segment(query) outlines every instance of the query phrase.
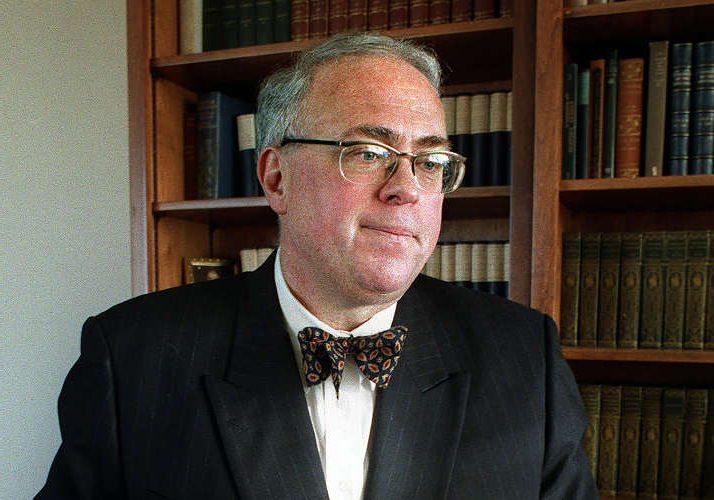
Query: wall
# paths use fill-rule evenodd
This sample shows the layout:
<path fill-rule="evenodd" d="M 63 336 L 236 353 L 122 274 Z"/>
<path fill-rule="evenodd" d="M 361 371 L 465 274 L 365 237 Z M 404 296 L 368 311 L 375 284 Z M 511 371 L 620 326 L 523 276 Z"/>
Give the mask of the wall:
<path fill-rule="evenodd" d="M 57 396 L 68 370 L 79 354 L 79 334 L 84 318 L 130 296 L 130 253 L 126 59 L 126 6 L 124 0 L 4 0 L 0 6 L 2 69 L 0 73 L 0 327 L 0 499 L 30 499 L 42 485 L 60 441 L 56 409 Z"/>

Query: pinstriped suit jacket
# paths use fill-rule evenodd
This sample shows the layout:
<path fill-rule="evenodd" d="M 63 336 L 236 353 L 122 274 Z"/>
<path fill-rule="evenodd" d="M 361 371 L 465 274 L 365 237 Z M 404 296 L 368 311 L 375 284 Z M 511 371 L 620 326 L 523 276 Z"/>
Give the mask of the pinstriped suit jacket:
<path fill-rule="evenodd" d="M 129 498 L 134 499 L 328 499 L 315 439 L 290 341 L 284 329 L 272 275 L 274 256 L 257 271 L 228 279 L 197 284 L 135 298 L 88 320 L 83 328 L 81 356 L 68 375 L 59 399 L 59 417 L 63 441 L 52 465 L 47 482 L 37 499 Z M 449 499 L 502 500 L 531 499 L 598 499 L 581 439 L 587 423 L 574 379 L 560 353 L 554 323 L 544 315 L 498 298 L 477 293 L 421 276 L 398 304 L 394 324 L 406 324 L 411 329 L 398 367 L 387 390 L 378 392 L 371 441 L 370 464 L 364 500 Z"/>

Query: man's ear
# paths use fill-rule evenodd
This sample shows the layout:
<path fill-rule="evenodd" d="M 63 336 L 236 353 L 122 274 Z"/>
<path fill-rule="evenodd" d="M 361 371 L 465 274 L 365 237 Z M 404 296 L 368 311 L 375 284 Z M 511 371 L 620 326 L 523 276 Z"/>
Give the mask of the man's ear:
<path fill-rule="evenodd" d="M 282 168 L 285 160 L 282 157 L 282 152 L 279 148 L 272 146 L 267 146 L 260 151 L 257 164 L 257 173 L 258 179 L 264 191 L 267 200 L 273 211 L 280 215 L 284 215 L 287 211 L 284 188 L 284 180 Z"/>

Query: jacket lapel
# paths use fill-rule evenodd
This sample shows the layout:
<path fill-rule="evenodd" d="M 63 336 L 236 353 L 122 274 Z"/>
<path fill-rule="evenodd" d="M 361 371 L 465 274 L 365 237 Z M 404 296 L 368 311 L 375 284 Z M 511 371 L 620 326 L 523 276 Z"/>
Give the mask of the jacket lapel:
<path fill-rule="evenodd" d="M 328 498 L 321 464 L 299 374 L 291 345 L 282 320 L 273 278 L 274 254 L 260 269 L 245 278 L 242 295 L 237 306 L 235 340 L 225 381 L 205 375 L 204 380 L 228 461 L 241 499 L 324 499 Z"/>
<path fill-rule="evenodd" d="M 394 324 L 406 324 L 409 331 L 400 363 L 404 364 L 396 369 L 387 389 L 379 392 L 372 431 L 370 463 L 364 498 L 368 500 L 387 498 L 391 500 L 422 499 L 436 500 L 446 497 L 462 428 L 470 382 L 469 373 L 453 373 L 448 370 L 436 342 L 446 329 L 439 322 L 444 315 L 436 311 L 429 312 L 427 299 L 420 296 L 419 286 L 413 286 L 398 303 Z"/>

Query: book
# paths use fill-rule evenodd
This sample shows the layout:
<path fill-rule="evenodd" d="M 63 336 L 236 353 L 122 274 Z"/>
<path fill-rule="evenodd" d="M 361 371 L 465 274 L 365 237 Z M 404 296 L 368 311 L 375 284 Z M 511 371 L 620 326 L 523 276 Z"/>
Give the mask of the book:
<path fill-rule="evenodd" d="M 243 272 L 252 271 L 258 268 L 257 260 L 257 248 L 245 248 L 240 250 L 240 257 L 241 271 Z"/>
<path fill-rule="evenodd" d="M 257 178 L 255 152 L 256 145 L 255 130 L 255 113 L 236 115 L 236 127 L 238 151 L 236 183 L 234 187 L 234 195 L 244 197 L 260 195 L 260 187 Z"/>
<path fill-rule="evenodd" d="M 679 496 L 680 500 L 700 500 L 701 490 L 703 455 L 704 451 L 706 418 L 707 414 L 707 389 L 686 388 L 686 402 L 683 426 L 683 439 L 681 482 Z"/>
<path fill-rule="evenodd" d="M 579 311 L 578 328 L 578 346 L 595 347 L 597 343 L 598 295 L 599 286 L 600 248 L 601 233 L 583 233 L 581 247 L 581 265 Z"/>
<path fill-rule="evenodd" d="M 327 37 L 328 33 L 328 0 L 308 0 L 308 9 L 309 15 L 308 28 L 309 38 Z"/>
<path fill-rule="evenodd" d="M 209 51 L 216 50 L 221 48 L 221 0 L 203 0 L 203 8 L 202 17 L 203 25 L 202 34 L 203 38 L 202 41 L 203 51 Z"/>
<path fill-rule="evenodd" d="M 440 274 L 440 279 L 444 281 L 451 282 L 455 282 L 455 269 L 456 265 L 455 258 L 455 242 L 446 242 L 441 244 L 441 257 L 440 261 L 441 265 Z"/>
<path fill-rule="evenodd" d="M 424 273 L 429 276 L 440 280 L 441 274 L 441 245 L 436 245 L 425 266 Z"/>
<path fill-rule="evenodd" d="M 470 133 L 471 119 L 470 115 L 471 111 L 471 96 L 467 94 L 462 94 L 455 97 L 455 120 L 454 151 L 468 158 L 473 157 L 470 150 L 471 142 L 471 137 Z"/>
<path fill-rule="evenodd" d="M 620 267 L 621 239 L 621 233 L 603 233 L 601 237 L 599 290 L 597 330 L 597 347 L 613 348 L 617 347 L 618 327 L 618 302 Z"/>
<path fill-rule="evenodd" d="M 514 0 L 499 0 L 497 9 L 498 13 L 498 17 L 513 17 L 513 13 L 514 7 L 513 9 Z"/>
<path fill-rule="evenodd" d="M 503 245 L 503 265 L 504 269 L 503 273 L 504 279 L 503 297 L 510 298 L 510 292 L 511 282 L 510 278 L 511 260 L 511 247 L 510 242 L 506 241 Z"/>
<path fill-rule="evenodd" d="M 663 387 L 643 387 L 642 394 L 642 412 L 639 465 L 638 490 L 639 498 L 657 499 L 658 491 L 661 424 L 661 406 Z"/>
<path fill-rule="evenodd" d="M 291 40 L 295 41 L 304 40 L 309 37 L 309 0 L 292 0 L 291 5 L 290 28 L 291 26 Z"/>
<path fill-rule="evenodd" d="M 414 27 L 423 26 L 428 24 L 429 10 L 429 4 L 428 0 L 409 0 L 409 26 Z"/>
<path fill-rule="evenodd" d="M 184 183 L 184 199 L 189 200 L 198 198 L 197 175 L 197 109 L 196 102 L 189 102 L 184 103 L 183 124 L 183 141 Z"/>
<path fill-rule="evenodd" d="M 588 167 L 588 163 L 590 156 L 589 134 L 590 130 L 589 126 L 590 120 L 589 114 L 590 100 L 590 72 L 589 68 L 585 68 L 578 71 L 578 81 L 576 117 L 577 122 L 576 129 L 576 178 L 581 179 L 589 178 Z"/>
<path fill-rule="evenodd" d="M 367 24 L 369 30 L 386 30 L 388 26 L 389 14 L 389 0 L 368 0 Z"/>
<path fill-rule="evenodd" d="M 473 19 L 477 20 L 495 17 L 495 0 L 473 0 Z"/>
<path fill-rule="evenodd" d="M 490 94 L 476 94 L 471 97 L 470 124 L 470 148 L 468 160 L 468 185 L 477 186 L 485 186 L 489 184 L 490 156 L 490 137 L 489 133 L 490 127 Z"/>
<path fill-rule="evenodd" d="M 253 105 L 249 104 L 218 91 L 213 91 L 199 94 L 197 109 L 198 113 L 198 126 L 197 135 L 198 155 L 197 174 L 198 194 L 200 198 L 219 198 L 235 196 L 234 182 L 238 175 L 236 171 L 237 167 L 236 140 L 237 134 L 235 117 L 240 114 L 254 112 Z"/>
<path fill-rule="evenodd" d="M 601 410 L 599 435 L 600 443 L 598 458 L 598 470 L 597 481 L 598 489 L 601 495 L 615 496 L 617 491 L 618 457 L 621 411 L 621 404 L 622 388 L 618 386 L 602 385 L 601 390 Z"/>
<path fill-rule="evenodd" d="M 641 295 L 643 238 L 641 233 L 624 233 L 622 237 L 620 263 L 621 269 L 619 299 L 619 309 L 617 343 L 618 348 L 636 348 L 638 344 L 638 337 L 640 326 L 640 301 Z"/>
<path fill-rule="evenodd" d="M 203 50 L 203 0 L 179 0 L 179 54 L 186 54 L 201 53 Z"/>
<path fill-rule="evenodd" d="M 667 94 L 668 54 L 669 50 L 669 40 L 649 42 L 649 52 L 647 90 L 645 145 L 644 176 L 660 176 L 663 172 Z"/>
<path fill-rule="evenodd" d="M 328 0 L 328 31 L 330 35 L 346 31 L 348 26 L 348 0 Z"/>
<path fill-rule="evenodd" d="M 689 174 L 714 174 L 714 41 L 696 42 L 693 48 L 692 99 L 691 108 Z"/>
<path fill-rule="evenodd" d="M 489 134 L 490 160 L 489 185 L 508 185 L 510 157 L 510 134 L 508 130 L 508 94 L 505 92 L 495 92 L 490 95 L 489 104 Z"/>
<path fill-rule="evenodd" d="M 643 236 L 642 281 L 641 316 L 639 347 L 644 348 L 653 348 L 657 349 L 661 347 L 662 337 L 664 299 L 664 274 L 663 270 L 664 248 L 664 236 L 662 232 L 646 232 Z"/>
<path fill-rule="evenodd" d="M 454 281 L 456 285 L 464 287 L 471 288 L 471 269 L 472 243 L 459 242 L 455 244 L 454 257 L 455 264 L 454 275 Z"/>
<path fill-rule="evenodd" d="M 581 252 L 581 244 L 582 236 L 580 232 L 563 233 L 561 296 L 560 344 L 567 346 L 578 346 L 578 339 L 579 298 L 580 282 Z"/>
<path fill-rule="evenodd" d="M 580 384 L 579 387 L 581 397 L 585 408 L 587 419 L 587 426 L 583 442 L 591 467 L 592 476 L 597 478 L 599 442 L 600 412 L 601 386 L 597 384 Z"/>
<path fill-rule="evenodd" d="M 274 0 L 273 9 L 273 30 L 274 42 L 287 42 L 291 40 L 291 2 L 288 0 Z"/>
<path fill-rule="evenodd" d="M 256 30 L 257 26 L 256 22 L 257 16 L 257 0 L 238 0 L 239 24 L 238 22 L 239 29 L 237 34 L 238 36 L 238 45 L 242 47 L 247 46 L 255 45 L 257 40 L 257 34 Z"/>
<path fill-rule="evenodd" d="M 478 241 L 473 243 L 472 248 L 472 261 L 471 274 L 472 288 L 479 291 L 489 293 L 490 291 L 490 286 L 487 277 L 488 256 L 487 249 L 488 243 Z"/>
<path fill-rule="evenodd" d="M 389 29 L 393 29 L 404 28 L 408 26 L 409 8 L 409 4 L 408 0 L 389 0 L 389 8 L 388 19 Z"/>
<path fill-rule="evenodd" d="M 668 105 L 667 120 L 668 124 L 665 169 L 665 175 L 686 175 L 688 171 L 689 149 L 689 138 L 692 56 L 692 43 L 688 42 L 672 43 L 670 51 L 670 65 L 669 72 L 670 80 L 668 90 Z"/>
<path fill-rule="evenodd" d="M 706 308 L 704 334 L 704 349 L 714 349 L 714 241 L 711 242 L 707 266 L 707 289 Z"/>
<path fill-rule="evenodd" d="M 429 0 L 429 23 L 434 25 L 439 24 L 444 24 L 450 22 L 450 11 L 451 7 L 450 0 Z"/>
<path fill-rule="evenodd" d="M 452 0 L 452 22 L 459 22 L 468 21 L 472 19 L 473 4 L 473 0 Z"/>
<path fill-rule="evenodd" d="M 444 110 L 447 136 L 452 145 L 455 145 L 456 127 L 455 123 L 456 121 L 456 96 L 442 96 L 441 98 L 442 106 Z M 469 163 L 469 169 L 471 168 L 470 161 Z"/>
<path fill-rule="evenodd" d="M 505 158 L 503 172 L 504 176 L 502 180 L 504 185 L 510 185 L 512 177 L 512 144 L 513 126 L 512 122 L 513 114 L 513 91 L 506 92 L 506 127 L 504 136 L 503 151 L 503 155 Z"/>
<path fill-rule="evenodd" d="M 619 60 L 618 75 L 617 118 L 616 125 L 615 176 L 631 178 L 640 176 L 640 152 L 644 65 L 644 58 L 629 58 Z"/>
<path fill-rule="evenodd" d="M 615 176 L 615 157 L 617 130 L 617 106 L 618 84 L 618 62 L 619 60 L 617 48 L 609 50 L 606 58 L 605 79 L 605 90 L 603 140 L 603 151 L 602 156 L 603 160 L 602 175 L 603 178 L 611 178 Z"/>
<path fill-rule="evenodd" d="M 639 459 L 642 398 L 642 386 L 622 386 L 622 407 L 620 427 L 620 440 L 619 444 L 617 493 L 618 497 L 637 497 L 637 486 Z"/>
<path fill-rule="evenodd" d="M 707 414 L 705 427 L 704 448 L 701 472 L 702 476 L 701 489 L 700 493 L 703 500 L 714 500 L 714 388 L 709 388 L 707 398 Z"/>
<path fill-rule="evenodd" d="M 220 31 L 221 41 L 220 48 L 230 48 L 238 46 L 239 18 L 239 11 L 238 0 L 224 0 L 221 2 L 220 17 Z"/>
<path fill-rule="evenodd" d="M 590 156 L 588 162 L 588 178 L 600 178 L 602 175 L 602 158 L 604 115 L 604 98 L 605 76 L 605 59 L 601 58 L 590 61 L 590 89 L 589 130 L 588 134 L 590 147 Z"/>
<path fill-rule="evenodd" d="M 367 30 L 368 0 L 349 0 L 348 15 L 348 29 L 352 31 L 363 31 Z"/>
<path fill-rule="evenodd" d="M 686 302 L 685 323 L 683 339 L 683 348 L 688 349 L 704 349 L 704 337 L 707 287 L 707 261 L 712 241 L 712 231 L 702 230 L 704 231 L 689 231 L 688 236 L 686 280 Z"/>
<path fill-rule="evenodd" d="M 682 450 L 682 437 L 685 400 L 685 388 L 669 387 L 664 389 L 662 404 L 662 432 L 660 459 L 660 475 L 658 483 L 658 497 L 663 500 L 677 500 L 679 496 Z"/>
<path fill-rule="evenodd" d="M 577 139 L 577 114 L 578 92 L 578 67 L 577 63 L 570 63 L 565 65 L 564 72 L 563 110 L 562 151 L 562 166 L 564 179 L 575 179 L 576 175 L 577 155 L 576 157 Z"/>
<path fill-rule="evenodd" d="M 255 43 L 260 45 L 274 42 L 275 36 L 273 31 L 274 23 L 274 0 L 255 0 L 255 28 L 256 34 Z"/>
<path fill-rule="evenodd" d="M 664 319 L 662 347 L 666 349 L 681 349 L 684 323 L 686 269 L 687 245 L 687 233 L 682 231 L 665 232 L 665 247 L 664 268 L 665 274 Z"/>
<path fill-rule="evenodd" d="M 489 284 L 489 292 L 494 295 L 505 297 L 506 284 L 504 271 L 505 269 L 505 261 L 504 246 L 503 242 L 489 242 L 486 248 L 487 256 L 486 279 Z"/>
<path fill-rule="evenodd" d="M 264 263 L 273 252 L 275 249 L 271 247 L 259 247 L 257 250 L 257 261 L 258 267 Z"/>

